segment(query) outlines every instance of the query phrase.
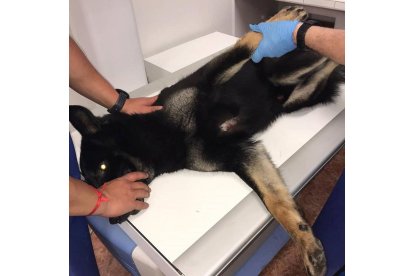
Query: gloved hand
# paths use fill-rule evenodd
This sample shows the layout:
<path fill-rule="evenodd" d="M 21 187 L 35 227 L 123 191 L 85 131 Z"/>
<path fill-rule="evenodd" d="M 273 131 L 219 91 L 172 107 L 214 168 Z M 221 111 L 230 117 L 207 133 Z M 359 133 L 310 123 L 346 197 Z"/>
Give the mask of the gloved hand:
<path fill-rule="evenodd" d="M 250 24 L 250 29 L 253 31 L 262 33 L 263 37 L 259 44 L 258 48 L 256 49 L 251 58 L 256 63 L 260 62 L 263 57 L 279 57 L 288 52 L 293 51 L 296 47 L 293 41 L 293 37 L 292 35 L 295 28 L 299 22 L 297 19 L 293 21 L 288 21 L 266 22 L 259 23 L 258 25 Z"/>

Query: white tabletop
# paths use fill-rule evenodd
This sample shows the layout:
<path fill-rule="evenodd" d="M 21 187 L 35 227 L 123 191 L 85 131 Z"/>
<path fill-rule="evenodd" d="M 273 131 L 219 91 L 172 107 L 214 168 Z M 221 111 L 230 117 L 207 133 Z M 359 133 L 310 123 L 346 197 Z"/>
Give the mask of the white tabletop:
<path fill-rule="evenodd" d="M 216 53 L 226 47 L 231 47 L 237 42 L 239 38 L 219 32 L 214 32 L 190 41 L 179 45 L 147 58 L 144 60 L 163 69 L 171 73 L 175 72 L 197 61 Z"/>

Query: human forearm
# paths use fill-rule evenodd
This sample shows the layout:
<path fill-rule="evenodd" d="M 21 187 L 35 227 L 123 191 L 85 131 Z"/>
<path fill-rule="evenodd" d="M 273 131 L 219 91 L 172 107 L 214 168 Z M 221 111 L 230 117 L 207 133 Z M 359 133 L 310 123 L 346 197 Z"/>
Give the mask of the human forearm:
<path fill-rule="evenodd" d="M 114 88 L 93 66 L 75 42 L 69 36 L 69 86 L 77 92 L 91 100 L 107 108 L 112 107 L 117 101 L 119 94 Z M 151 97 L 131 98 L 126 100 L 120 111 L 124 113 L 132 114 L 137 113 L 147 113 L 159 110 L 163 107 L 159 106 L 153 106 L 158 96 Z"/>
<path fill-rule="evenodd" d="M 255 25 L 250 25 L 251 30 L 253 31 L 262 33 L 263 38 L 254 52 L 251 57 L 254 62 L 260 62 L 263 57 L 279 57 L 295 49 L 297 44 L 297 34 L 298 30 L 303 23 L 296 20 L 290 21 L 264 22 Z M 305 35 L 305 45 L 324 56 L 325 56 L 341 64 L 345 64 L 345 31 L 343 30 L 327 28 L 316 26 L 311 26 L 307 31 Z"/>
<path fill-rule="evenodd" d="M 98 197 L 97 193 L 95 188 L 80 180 L 70 177 L 69 178 L 69 193 L 70 197 L 69 208 L 69 214 L 72 216 L 84 216 L 89 214 L 94 208 L 96 204 Z M 100 207 L 96 210 L 94 214 L 101 215 L 104 207 L 104 203 L 103 201 Z"/>
<path fill-rule="evenodd" d="M 95 69 L 78 46 L 73 40 L 72 38 L 69 38 L 69 59 L 69 86 L 76 91 L 91 100 L 103 106 L 108 108 L 114 105 L 118 97 L 118 94 L 111 84 L 100 75 Z"/>
<path fill-rule="evenodd" d="M 107 182 L 99 189 L 102 195 L 108 200 L 98 203 L 98 194 L 96 189 L 90 185 L 80 180 L 70 177 L 69 180 L 69 196 L 70 200 L 69 205 L 69 211 L 71 216 L 80 216 L 89 215 L 94 208 L 99 205 L 97 209 L 93 213 L 93 215 L 100 215 L 106 217 L 113 217 L 125 214 L 133 210 L 140 210 L 148 207 L 147 203 L 136 199 L 141 199 L 149 197 L 151 189 L 145 184 L 139 181 L 148 177 L 147 173 L 139 172 L 132 172 L 123 176 Z"/>
<path fill-rule="evenodd" d="M 313 26 L 306 31 L 305 40 L 305 45 L 310 48 L 324 56 L 329 58 L 340 64 L 345 64 L 345 31 L 343 30 L 327 28 L 317 26 Z M 302 23 L 299 23 L 296 27 L 293 33 L 293 39 L 295 44 L 297 44 L 296 38 L 297 36 L 297 32 Z"/>

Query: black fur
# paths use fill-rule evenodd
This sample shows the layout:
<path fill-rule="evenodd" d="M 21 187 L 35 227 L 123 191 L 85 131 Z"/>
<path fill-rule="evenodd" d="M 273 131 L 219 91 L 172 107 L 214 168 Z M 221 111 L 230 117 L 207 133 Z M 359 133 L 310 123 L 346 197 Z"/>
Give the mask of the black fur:
<path fill-rule="evenodd" d="M 131 171 L 147 171 L 150 176 L 148 183 L 155 177 L 163 173 L 176 171 L 185 168 L 203 171 L 234 171 L 262 197 L 254 182 L 244 172 L 241 165 L 250 154 L 250 149 L 256 142 L 251 139 L 254 134 L 264 130 L 282 114 L 292 112 L 301 108 L 332 101 L 335 95 L 339 84 L 344 81 L 344 67 L 339 66 L 316 85 L 308 99 L 284 106 L 296 88 L 307 84 L 321 68 L 317 68 L 290 84 L 278 83 L 275 79 L 282 79 L 291 73 L 310 66 L 323 58 L 314 52 L 296 50 L 278 59 L 265 59 L 257 65 L 249 60 L 252 51 L 243 47 L 236 47 L 216 58 L 192 74 L 173 85 L 162 90 L 155 105 L 164 105 L 163 111 L 142 115 L 109 114 L 100 118 L 96 117 L 87 109 L 80 106 L 70 106 L 70 121 L 82 135 L 80 166 L 86 182 L 97 187 L 110 180 Z M 227 79 L 225 73 L 232 65 L 245 61 L 238 72 Z M 99 166 L 103 161 L 107 164 L 108 170 L 104 173 L 99 170 Z M 111 222 L 121 222 L 117 219 Z"/>

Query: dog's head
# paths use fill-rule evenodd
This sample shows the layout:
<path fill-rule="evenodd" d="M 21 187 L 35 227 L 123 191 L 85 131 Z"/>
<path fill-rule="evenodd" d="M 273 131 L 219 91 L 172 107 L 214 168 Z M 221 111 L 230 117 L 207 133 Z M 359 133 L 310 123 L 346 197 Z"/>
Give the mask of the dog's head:
<path fill-rule="evenodd" d="M 93 115 L 91 111 L 81 106 L 70 106 L 70 121 L 75 128 L 79 131 L 82 136 L 80 159 L 80 169 L 87 183 L 98 188 L 106 182 L 121 176 L 132 171 L 146 171 L 141 161 L 125 150 L 128 148 L 128 138 L 122 126 L 122 116 L 129 116 L 124 114 L 114 115 L 109 115 L 102 117 L 97 117 Z"/>

